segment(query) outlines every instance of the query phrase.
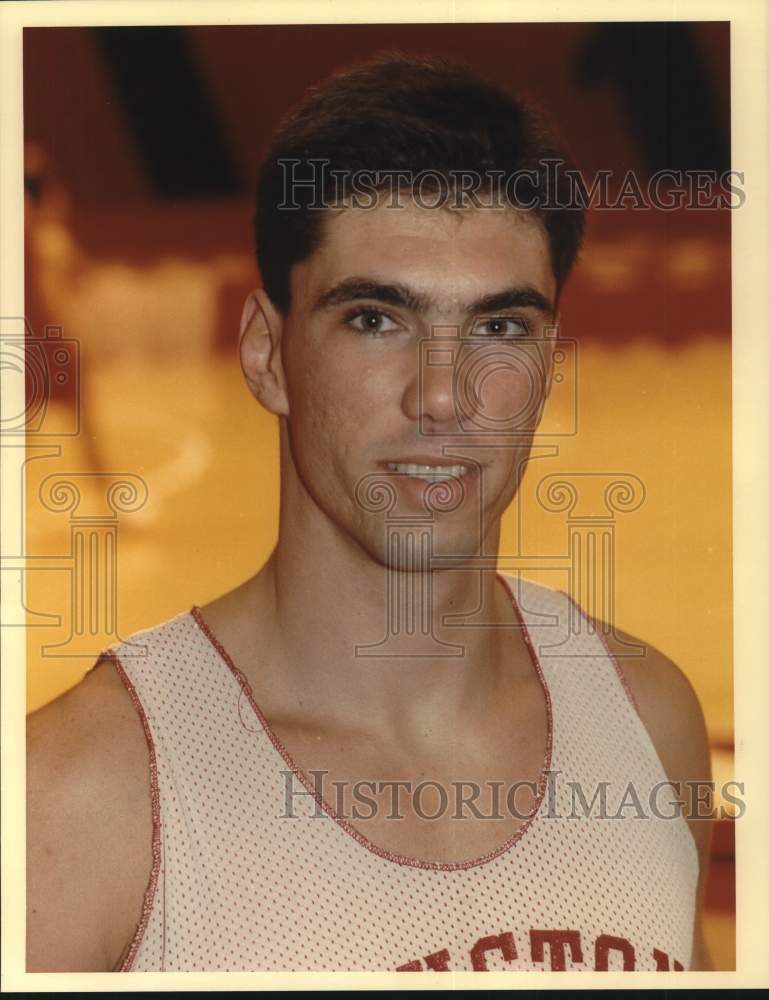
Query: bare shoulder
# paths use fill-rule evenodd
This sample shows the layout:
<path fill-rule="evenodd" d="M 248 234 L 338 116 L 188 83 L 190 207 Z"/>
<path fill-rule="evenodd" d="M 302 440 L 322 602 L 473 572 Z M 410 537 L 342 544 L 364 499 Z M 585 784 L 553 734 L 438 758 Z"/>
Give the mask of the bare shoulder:
<path fill-rule="evenodd" d="M 606 643 L 632 696 L 640 717 L 656 750 L 668 778 L 674 784 L 698 852 L 700 874 L 698 887 L 694 945 L 690 968 L 704 970 L 711 969 L 711 961 L 705 946 L 702 925 L 702 913 L 709 866 L 713 810 L 712 777 L 709 739 L 702 706 L 694 688 L 684 672 L 676 663 L 651 644 L 615 628 L 614 635 L 606 635 Z M 643 655 L 628 655 L 628 645 L 643 646 Z"/>
<path fill-rule="evenodd" d="M 139 712 L 112 661 L 102 656 L 79 684 L 27 718 L 27 971 L 112 971 L 121 960 L 137 927 L 152 866 L 152 818 L 148 746 Z"/>

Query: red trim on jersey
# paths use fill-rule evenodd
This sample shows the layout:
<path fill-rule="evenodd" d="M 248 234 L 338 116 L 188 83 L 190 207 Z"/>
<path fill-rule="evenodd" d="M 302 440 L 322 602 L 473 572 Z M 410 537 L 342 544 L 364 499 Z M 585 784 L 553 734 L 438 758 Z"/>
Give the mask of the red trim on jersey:
<path fill-rule="evenodd" d="M 146 714 L 132 682 L 127 675 L 118 657 L 114 652 L 108 651 L 103 655 L 112 661 L 137 710 L 141 720 L 149 753 L 152 819 L 152 848 L 153 862 L 148 884 L 145 892 L 142 913 L 128 952 L 118 971 L 123 972 L 130 971 L 147 926 L 152 909 L 159 874 L 161 859 L 161 838 L 160 799 L 157 775 L 157 763 L 153 739 Z"/>
<path fill-rule="evenodd" d="M 536 808 L 511 838 L 495 850 L 478 858 L 456 863 L 432 862 L 393 853 L 376 845 L 335 812 L 295 763 L 287 750 L 272 729 L 257 704 L 248 680 L 235 665 L 230 656 L 206 623 L 198 606 L 193 604 L 190 614 L 221 657 L 240 685 L 266 734 L 291 770 L 315 799 L 319 806 L 347 833 L 372 853 L 397 864 L 424 869 L 450 871 L 475 867 L 491 861 L 507 851 L 523 836 L 539 813 L 543 800 L 552 759 L 553 731 L 552 703 L 546 680 L 526 625 L 508 581 L 499 571 L 497 575 L 507 590 L 520 624 L 524 639 L 544 692 L 547 712 L 547 739 L 544 765 L 540 772 Z"/>

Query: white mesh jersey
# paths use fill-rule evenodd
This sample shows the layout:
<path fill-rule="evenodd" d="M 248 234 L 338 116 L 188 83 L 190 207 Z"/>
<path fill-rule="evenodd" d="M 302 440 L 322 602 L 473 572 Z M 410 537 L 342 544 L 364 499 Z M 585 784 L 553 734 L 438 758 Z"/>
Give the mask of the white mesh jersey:
<path fill-rule="evenodd" d="M 507 584 L 546 697 L 549 733 L 534 811 L 512 839 L 485 856 L 460 863 L 436 863 L 394 855 L 372 843 L 318 795 L 293 795 L 293 819 L 286 818 L 286 774 L 314 793 L 313 783 L 298 769 L 255 703 L 250 686 L 207 626 L 198 606 L 107 650 L 141 717 L 149 749 L 153 826 L 153 862 L 141 918 L 120 971 L 487 970 L 687 970 L 691 959 L 698 869 L 697 848 L 684 816 L 675 814 L 675 795 L 616 661 L 580 609 L 562 591 L 499 574 Z M 600 782 L 606 790 L 605 809 L 600 806 Z M 585 804 L 574 790 L 579 782 Z"/>

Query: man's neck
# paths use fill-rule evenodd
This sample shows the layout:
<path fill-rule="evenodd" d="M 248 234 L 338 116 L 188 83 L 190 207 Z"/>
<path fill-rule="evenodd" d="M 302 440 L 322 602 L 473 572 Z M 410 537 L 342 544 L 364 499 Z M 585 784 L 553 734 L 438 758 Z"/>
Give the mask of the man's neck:
<path fill-rule="evenodd" d="M 470 568 L 420 572 L 395 571 L 361 556 L 345 558 L 337 545 L 331 558 L 312 558 L 312 553 L 279 543 L 266 565 L 252 581 L 249 605 L 259 619 L 260 653 L 269 656 L 274 704 L 311 706 L 313 714 L 333 726 L 363 719 L 369 731 L 412 733 L 415 739 L 433 724 L 482 719 L 497 697 L 509 695 L 516 676 L 531 678 L 532 667 L 509 595 L 493 570 Z"/>

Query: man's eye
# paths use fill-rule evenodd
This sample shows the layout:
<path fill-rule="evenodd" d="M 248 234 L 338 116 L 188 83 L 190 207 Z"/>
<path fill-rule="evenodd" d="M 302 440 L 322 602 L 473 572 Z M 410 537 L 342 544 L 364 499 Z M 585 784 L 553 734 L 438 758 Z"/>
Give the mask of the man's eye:
<path fill-rule="evenodd" d="M 472 330 L 473 335 L 487 337 L 508 338 L 524 336 L 529 332 L 527 323 L 523 319 L 511 317 L 495 317 L 478 322 Z"/>
<path fill-rule="evenodd" d="M 347 317 L 347 322 L 355 329 L 367 334 L 374 335 L 387 332 L 397 328 L 397 324 L 388 316 L 384 313 L 374 309 L 362 309 L 356 311 Z"/>

